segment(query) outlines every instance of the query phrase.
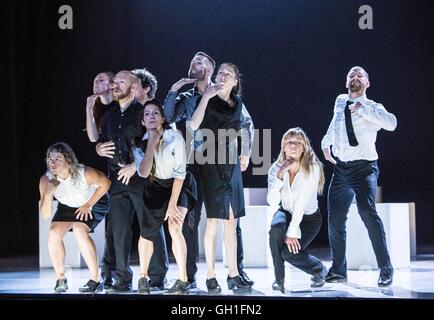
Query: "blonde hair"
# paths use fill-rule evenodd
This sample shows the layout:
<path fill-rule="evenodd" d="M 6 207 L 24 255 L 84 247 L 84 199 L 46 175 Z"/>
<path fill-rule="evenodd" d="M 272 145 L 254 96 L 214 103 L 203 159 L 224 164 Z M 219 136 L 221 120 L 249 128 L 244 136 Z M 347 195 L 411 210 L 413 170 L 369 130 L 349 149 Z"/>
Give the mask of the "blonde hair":
<path fill-rule="evenodd" d="M 301 166 L 308 177 L 312 172 L 314 164 L 318 165 L 320 172 L 320 177 L 318 187 L 318 193 L 322 195 L 323 191 L 325 182 L 325 178 L 323 169 L 323 165 L 316 155 L 314 151 L 311 146 L 310 141 L 305 132 L 300 127 L 296 127 L 290 129 L 286 131 L 282 138 L 281 143 L 281 149 L 277 161 L 274 163 L 280 166 L 286 160 L 284 150 L 285 142 L 291 138 L 296 137 L 302 140 L 303 148 L 303 152 L 301 156 Z"/>
<path fill-rule="evenodd" d="M 49 159 L 51 153 L 59 153 L 63 155 L 65 160 L 70 166 L 69 172 L 70 170 L 71 177 L 73 184 L 76 184 L 77 180 L 79 176 L 79 170 L 85 167 L 79 163 L 74 152 L 70 146 L 66 143 L 62 142 L 56 142 L 47 149 L 45 161 L 46 161 L 47 169 L 49 173 L 55 176 L 52 172 L 49 165 Z"/>

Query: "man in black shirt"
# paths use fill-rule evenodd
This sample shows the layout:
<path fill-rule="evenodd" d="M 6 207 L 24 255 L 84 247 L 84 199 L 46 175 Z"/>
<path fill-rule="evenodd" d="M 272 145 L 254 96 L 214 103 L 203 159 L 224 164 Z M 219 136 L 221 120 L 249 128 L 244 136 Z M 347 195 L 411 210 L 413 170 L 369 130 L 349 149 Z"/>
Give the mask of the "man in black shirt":
<path fill-rule="evenodd" d="M 116 265 L 116 282 L 110 287 L 108 291 L 117 292 L 130 291 L 132 287 L 132 271 L 129 266 L 129 262 L 131 247 L 132 233 L 131 226 L 135 211 L 139 216 L 143 211 L 143 188 L 144 180 L 136 174 L 136 169 L 133 162 L 131 151 L 134 139 L 142 134 L 141 115 L 142 105 L 134 99 L 136 87 L 140 85 L 138 78 L 129 71 L 120 71 L 114 78 L 112 89 L 116 105 L 105 113 L 101 122 L 101 131 L 96 148 L 98 155 L 108 158 L 108 176 L 112 183 L 109 191 L 110 195 L 110 211 L 107 217 L 108 221 L 106 233 L 106 245 L 103 260 L 102 271 L 109 285 L 111 278 L 111 266 Z"/>

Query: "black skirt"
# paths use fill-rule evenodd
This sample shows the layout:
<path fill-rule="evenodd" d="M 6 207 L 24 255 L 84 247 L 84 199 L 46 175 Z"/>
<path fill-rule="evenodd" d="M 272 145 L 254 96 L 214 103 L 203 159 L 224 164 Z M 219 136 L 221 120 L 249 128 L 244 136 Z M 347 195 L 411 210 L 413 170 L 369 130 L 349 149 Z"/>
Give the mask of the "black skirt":
<path fill-rule="evenodd" d="M 207 218 L 229 219 L 229 204 L 230 204 L 235 218 L 239 218 L 245 215 L 245 207 L 243 189 L 243 183 L 241 173 L 239 159 L 236 164 L 208 164 L 199 165 L 199 175 L 204 202 L 206 210 Z"/>
<path fill-rule="evenodd" d="M 75 207 L 70 207 L 66 205 L 59 202 L 55 213 L 52 219 L 52 222 L 81 222 L 85 224 L 90 228 L 90 232 L 93 232 L 99 223 L 104 219 L 110 208 L 109 201 L 109 195 L 107 192 L 92 208 L 92 219 L 88 219 L 87 221 L 82 221 L 78 220 L 77 221 L 75 211 L 79 208 Z"/>
<path fill-rule="evenodd" d="M 140 222 L 141 228 L 140 235 L 144 238 L 152 241 L 159 235 L 159 231 L 164 222 L 164 220 L 167 210 L 172 191 L 172 187 L 174 179 L 159 179 L 155 177 L 151 181 L 147 178 L 144 187 L 144 212 Z M 192 174 L 188 170 L 181 190 L 177 205 L 188 209 L 186 219 L 190 219 L 197 200 L 196 182 Z"/>

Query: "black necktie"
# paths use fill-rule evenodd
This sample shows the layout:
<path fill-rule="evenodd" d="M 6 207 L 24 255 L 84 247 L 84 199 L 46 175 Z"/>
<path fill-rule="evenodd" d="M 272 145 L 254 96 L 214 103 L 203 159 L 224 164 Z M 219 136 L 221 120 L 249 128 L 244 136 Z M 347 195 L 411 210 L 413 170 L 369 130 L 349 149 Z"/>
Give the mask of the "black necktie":
<path fill-rule="evenodd" d="M 348 100 L 346 103 L 345 110 L 345 120 L 346 128 L 348 139 L 350 146 L 358 146 L 358 142 L 354 132 L 354 130 L 351 117 L 351 112 L 349 108 L 349 104 L 350 105 L 354 102 L 352 102 Z"/>

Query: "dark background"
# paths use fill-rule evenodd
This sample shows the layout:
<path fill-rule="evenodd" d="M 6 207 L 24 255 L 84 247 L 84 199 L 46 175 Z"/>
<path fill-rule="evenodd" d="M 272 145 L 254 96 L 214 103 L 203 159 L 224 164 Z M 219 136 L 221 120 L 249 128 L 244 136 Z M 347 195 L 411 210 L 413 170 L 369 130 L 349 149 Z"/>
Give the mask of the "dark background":
<path fill-rule="evenodd" d="M 162 100 L 173 83 L 186 75 L 192 55 L 199 50 L 209 53 L 217 62 L 230 61 L 239 65 L 244 81 L 244 101 L 258 129 L 272 128 L 272 152 L 274 160 L 279 152 L 281 135 L 290 127 L 299 126 L 306 130 L 321 160 L 320 142 L 331 120 L 334 100 L 339 93 L 345 93 L 345 76 L 352 65 L 362 65 L 370 75 L 371 86 L 367 93 L 368 97 L 382 104 L 399 119 L 396 132 L 380 131 L 377 142 L 384 202 L 416 202 L 418 252 L 434 246 L 433 128 L 433 11 L 429 1 L 407 1 L 245 0 L 195 1 L 191 0 L 91 1 L 2 1 L 2 63 L 1 92 L 2 100 L 1 165 L 4 184 L 1 192 L 0 254 L 4 256 L 33 255 L 38 253 L 38 181 L 45 169 L 44 156 L 48 145 L 60 140 L 70 144 L 81 162 L 105 171 L 105 161 L 97 156 L 85 133 L 85 100 L 91 94 L 93 77 L 100 71 L 130 69 L 144 66 L 157 76 L 159 83 L 157 97 Z M 373 7 L 374 30 L 360 30 L 358 8 L 365 3 Z M 58 26 L 59 8 L 64 3 L 73 8 L 73 30 L 60 30 Z M 266 176 L 252 176 L 249 170 L 244 176 L 245 187 L 266 187 Z M 315 245 L 327 246 L 327 225 L 326 219 Z M 319 199 L 322 213 L 326 218 L 325 195 Z M 326 164 L 327 185 L 331 175 L 331 164 Z"/>

